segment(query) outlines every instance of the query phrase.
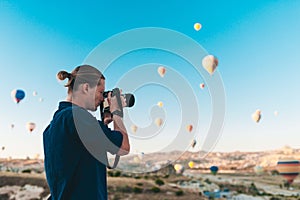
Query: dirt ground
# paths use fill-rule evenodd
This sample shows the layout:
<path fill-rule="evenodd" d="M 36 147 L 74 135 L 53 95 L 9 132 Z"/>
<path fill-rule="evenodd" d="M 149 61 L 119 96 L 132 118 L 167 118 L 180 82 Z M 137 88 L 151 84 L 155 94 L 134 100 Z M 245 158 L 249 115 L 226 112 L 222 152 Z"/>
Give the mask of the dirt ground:
<path fill-rule="evenodd" d="M 193 178 L 185 176 L 181 176 L 173 175 L 169 176 L 149 175 L 136 175 L 124 176 L 120 174 L 117 177 L 115 172 L 108 175 L 108 190 L 109 200 L 178 200 L 195 199 L 199 200 L 206 199 L 203 195 L 199 188 L 191 188 L 179 187 L 178 183 L 183 182 L 188 182 L 192 180 L 201 180 L 201 183 L 206 182 L 211 182 L 210 185 L 224 186 L 224 187 L 237 192 L 237 194 L 241 193 L 250 194 L 249 189 L 252 183 L 254 183 L 258 191 L 263 191 L 270 196 L 265 198 L 276 197 L 280 199 L 299 199 L 300 189 L 300 177 L 296 178 L 291 190 L 279 186 L 283 180 L 281 176 L 276 176 L 264 175 L 260 176 L 243 174 L 219 174 L 215 176 L 210 174 L 201 174 L 197 173 L 199 177 L 195 174 L 193 174 Z M 0 172 L 0 188 L 6 186 L 22 186 L 29 185 L 42 187 L 44 190 L 40 195 L 40 199 L 44 199 L 49 193 L 49 189 L 44 174 L 15 173 L 9 172 Z M 3 200 L 10 199 L 9 194 L 4 194 L 0 192 L 0 199 Z"/>
<path fill-rule="evenodd" d="M 108 190 L 109 200 L 124 200 L 128 199 L 133 200 L 171 200 L 202 199 L 206 199 L 198 194 L 199 192 L 191 190 L 185 189 L 181 189 L 173 186 L 169 186 L 166 180 L 162 180 L 166 183 L 160 186 L 156 184 L 154 179 L 146 179 L 142 178 L 138 179 L 133 177 L 108 177 Z M 8 172 L 0 172 L 0 187 L 9 186 L 15 186 L 13 185 L 21 186 L 30 185 L 39 186 L 44 188 L 44 192 L 41 193 L 40 199 L 44 198 L 49 195 L 49 190 L 44 174 L 19 174 Z M 0 194 L 0 200 L 10 199 L 7 194 Z"/>

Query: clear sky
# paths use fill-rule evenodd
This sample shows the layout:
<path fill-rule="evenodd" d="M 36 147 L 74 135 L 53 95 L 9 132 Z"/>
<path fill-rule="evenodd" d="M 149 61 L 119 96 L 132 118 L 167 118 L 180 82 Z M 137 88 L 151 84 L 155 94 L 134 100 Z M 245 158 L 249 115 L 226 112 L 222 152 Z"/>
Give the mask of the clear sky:
<path fill-rule="evenodd" d="M 220 60 L 215 76 L 220 76 L 225 90 L 225 102 L 226 113 L 222 130 L 212 151 L 254 151 L 275 149 L 288 145 L 296 148 L 300 147 L 300 129 L 298 112 L 300 112 L 300 38 L 300 1 L 295 0 L 269 1 L 254 0 L 242 1 L 237 0 L 219 1 L 156 1 L 83 1 L 69 2 L 53 1 L 49 2 L 35 1 L 14 1 L 0 0 L 0 88 L 1 95 L 0 104 L 0 146 L 5 146 L 5 150 L 0 151 L 0 156 L 25 157 L 43 153 L 42 146 L 42 132 L 50 121 L 59 101 L 65 99 L 66 91 L 62 83 L 57 81 L 56 75 L 59 70 L 70 71 L 88 59 L 92 52 L 104 42 L 118 34 L 139 28 L 154 27 L 172 31 L 191 39 L 203 47 L 206 53 L 214 55 Z M 134 93 L 136 97 L 136 106 L 127 110 L 131 121 L 126 121 L 129 130 L 132 123 L 136 124 L 140 131 L 149 126 L 157 116 L 161 115 L 165 123 L 161 128 L 153 131 L 155 136 L 150 139 L 138 132 L 131 134 L 133 151 L 158 151 L 180 131 L 180 124 L 191 121 L 195 128 L 191 134 L 187 133 L 184 143 L 196 137 L 197 144 L 194 150 L 201 150 L 201 145 L 207 136 L 213 114 L 212 91 L 208 91 L 209 85 L 202 90 L 198 87 L 201 82 L 208 83 L 204 74 L 197 74 L 192 65 L 178 54 L 157 49 L 141 48 L 122 55 L 104 70 L 104 74 L 107 78 L 107 90 L 119 85 L 124 91 Z M 188 93 L 185 87 L 192 90 L 198 106 L 194 107 L 192 99 L 189 106 L 179 98 L 182 92 Z M 13 101 L 10 94 L 13 89 L 24 89 L 26 96 L 18 105 Z M 262 111 L 261 121 L 255 124 L 250 115 L 258 108 Z M 164 65 L 167 69 L 166 77 L 162 78 L 155 71 L 159 65 Z M 29 134 L 24 125 L 29 121 L 36 122 L 37 128 Z M 173 41 L 172 45 L 178 46 L 184 53 L 186 47 L 182 41 Z M 155 111 L 157 101 L 162 101 L 164 105 L 163 110 Z M 202 23 L 202 29 L 196 32 L 193 26 L 197 22 Z M 196 112 L 198 119 L 181 117 L 187 114 L 191 117 Z M 199 65 L 204 56 L 199 54 Z M 120 48 L 125 45 L 126 41 L 121 41 Z M 180 76 L 186 83 L 178 82 Z M 278 111 L 278 116 L 274 116 L 274 111 Z M 11 124 L 16 125 L 12 130 Z M 32 95 L 35 90 L 37 95 Z"/>

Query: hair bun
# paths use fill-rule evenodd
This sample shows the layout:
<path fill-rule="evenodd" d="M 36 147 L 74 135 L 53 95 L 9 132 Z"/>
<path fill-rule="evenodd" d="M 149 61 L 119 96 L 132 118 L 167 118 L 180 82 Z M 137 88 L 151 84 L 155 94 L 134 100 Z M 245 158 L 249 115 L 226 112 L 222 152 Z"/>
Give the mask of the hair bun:
<path fill-rule="evenodd" d="M 60 80 L 65 80 L 67 78 L 70 80 L 72 78 L 72 74 L 65 71 L 60 71 L 59 73 L 58 71 L 57 78 Z"/>

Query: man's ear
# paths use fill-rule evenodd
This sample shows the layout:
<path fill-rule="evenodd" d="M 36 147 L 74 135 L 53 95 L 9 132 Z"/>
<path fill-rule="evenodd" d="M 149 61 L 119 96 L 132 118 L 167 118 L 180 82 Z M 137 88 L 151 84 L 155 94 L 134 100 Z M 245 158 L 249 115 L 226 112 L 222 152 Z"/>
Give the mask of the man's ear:
<path fill-rule="evenodd" d="M 87 93 L 89 90 L 89 84 L 88 83 L 84 83 L 83 85 L 82 83 L 82 91 L 83 93 Z"/>

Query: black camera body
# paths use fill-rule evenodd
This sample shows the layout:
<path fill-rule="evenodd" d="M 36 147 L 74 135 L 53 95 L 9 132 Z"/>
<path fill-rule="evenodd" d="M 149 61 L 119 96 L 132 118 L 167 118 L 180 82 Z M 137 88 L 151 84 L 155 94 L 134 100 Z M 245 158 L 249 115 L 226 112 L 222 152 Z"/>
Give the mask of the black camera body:
<path fill-rule="evenodd" d="M 131 107 L 133 106 L 135 102 L 135 98 L 134 95 L 129 93 L 125 94 L 120 94 L 120 92 L 119 88 L 114 88 L 113 90 L 109 91 L 107 91 L 103 92 L 104 101 L 100 104 L 100 112 L 102 120 L 104 119 L 104 113 L 110 113 L 110 108 L 109 106 L 106 102 L 106 98 L 108 97 L 108 93 L 111 92 L 111 97 L 118 96 L 116 97 L 120 99 L 117 99 L 118 103 L 119 101 L 119 106 L 120 106 L 122 110 L 122 106 L 120 97 L 123 96 L 125 98 L 126 102 L 126 107 Z"/>

